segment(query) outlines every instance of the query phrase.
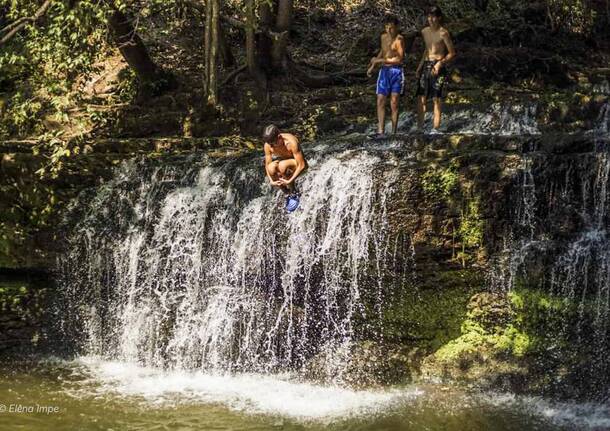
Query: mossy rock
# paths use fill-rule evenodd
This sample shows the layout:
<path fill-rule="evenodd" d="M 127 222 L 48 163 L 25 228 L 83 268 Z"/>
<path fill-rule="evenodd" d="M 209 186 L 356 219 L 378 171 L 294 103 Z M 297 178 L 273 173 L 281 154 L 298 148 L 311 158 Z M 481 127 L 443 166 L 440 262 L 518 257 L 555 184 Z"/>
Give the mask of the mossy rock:
<path fill-rule="evenodd" d="M 436 350 L 449 341 L 459 336 L 462 322 L 466 318 L 468 299 L 476 292 L 481 291 L 484 280 L 479 272 L 466 269 L 457 269 L 429 273 L 418 289 L 408 288 L 398 294 L 386 305 L 380 329 L 384 339 L 393 342 L 416 346 L 427 351 Z"/>
<path fill-rule="evenodd" d="M 583 329 L 594 315 L 593 308 L 564 298 L 556 297 L 538 289 L 522 286 L 510 292 L 484 292 L 473 295 L 468 302 L 466 315 L 461 324 L 460 335 L 449 341 L 423 360 L 420 377 L 426 379 L 442 379 L 480 385 L 487 388 L 531 392 L 542 394 L 578 394 L 584 391 L 591 373 L 582 372 L 594 365 L 597 356 L 594 350 L 587 351 L 577 346 L 582 346 Z"/>

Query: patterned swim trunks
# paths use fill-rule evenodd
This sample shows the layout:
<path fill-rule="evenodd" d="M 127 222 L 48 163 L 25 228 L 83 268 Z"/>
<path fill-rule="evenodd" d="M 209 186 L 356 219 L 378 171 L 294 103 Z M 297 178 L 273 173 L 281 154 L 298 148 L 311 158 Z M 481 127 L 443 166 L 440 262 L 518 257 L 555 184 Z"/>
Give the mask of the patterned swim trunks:
<path fill-rule="evenodd" d="M 444 98 L 443 90 L 447 79 L 447 72 L 445 67 L 442 67 L 437 76 L 432 73 L 434 66 L 438 61 L 425 61 L 423 65 L 423 69 L 418 81 L 416 96 L 426 96 L 426 99 L 433 98 Z"/>

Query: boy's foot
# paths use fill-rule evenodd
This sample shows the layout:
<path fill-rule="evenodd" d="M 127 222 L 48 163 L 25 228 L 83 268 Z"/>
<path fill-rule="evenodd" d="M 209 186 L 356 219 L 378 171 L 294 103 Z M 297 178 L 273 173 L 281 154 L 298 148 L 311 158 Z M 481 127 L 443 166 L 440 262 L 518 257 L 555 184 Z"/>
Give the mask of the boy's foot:
<path fill-rule="evenodd" d="M 367 137 L 374 140 L 376 139 L 380 139 L 385 138 L 386 135 L 384 133 L 374 132 L 372 133 L 370 133 Z"/>
<path fill-rule="evenodd" d="M 438 130 L 439 129 L 433 128 L 427 133 L 430 135 L 438 135 L 443 134 Z"/>

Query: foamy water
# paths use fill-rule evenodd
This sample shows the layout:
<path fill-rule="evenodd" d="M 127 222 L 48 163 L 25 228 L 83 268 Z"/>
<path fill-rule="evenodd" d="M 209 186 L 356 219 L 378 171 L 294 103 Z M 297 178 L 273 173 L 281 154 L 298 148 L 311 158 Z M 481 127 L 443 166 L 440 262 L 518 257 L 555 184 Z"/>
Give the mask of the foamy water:
<path fill-rule="evenodd" d="M 362 390 L 316 384 L 299 380 L 288 374 L 216 374 L 199 371 L 177 371 L 141 366 L 126 362 L 108 361 L 92 355 L 69 361 L 58 358 L 47 358 L 36 364 L 0 365 L 0 401 L 23 402 L 58 406 L 62 415 L 47 416 L 43 423 L 37 415 L 0 415 L 0 429 L 23 429 L 41 431 L 52 429 L 70 430 L 127 429 L 178 429 L 188 431 L 208 429 L 263 431 L 281 426 L 286 431 L 311 430 L 360 431 L 410 431 L 433 430 L 511 431 L 519 430 L 558 431 L 586 430 L 593 431 L 610 429 L 610 406 L 606 404 L 559 402 L 541 398 L 511 394 L 470 391 L 458 387 L 436 384 Z"/>
<path fill-rule="evenodd" d="M 159 406 L 185 403 L 219 404 L 240 413 L 279 416 L 301 422 L 331 422 L 368 416 L 390 414 L 402 408 L 414 408 L 417 403 L 430 404 L 429 398 L 439 396 L 435 388 L 429 393 L 422 388 L 415 387 L 372 390 L 356 390 L 334 386 L 319 385 L 296 380 L 289 374 L 270 375 L 256 374 L 213 374 L 194 371 L 169 371 L 122 362 L 102 360 L 91 355 L 76 360 L 73 364 L 86 367 L 90 380 L 86 382 L 88 390 L 95 386 L 96 395 L 104 397 L 136 397 L 148 404 Z M 543 419 L 563 428 L 573 429 L 602 430 L 610 429 L 610 405 L 592 403 L 558 402 L 536 397 L 502 393 L 484 393 L 472 397 L 464 395 L 454 397 L 457 409 L 472 408 L 472 403 L 504 409 Z"/>
<path fill-rule="evenodd" d="M 419 389 L 354 390 L 333 386 L 326 386 L 290 380 L 290 375 L 239 374 L 228 375 L 181 371 L 166 371 L 123 362 L 104 361 L 94 357 L 83 357 L 76 360 L 77 364 L 85 366 L 92 378 L 98 385 L 98 395 L 115 395 L 131 397 L 143 397 L 147 403 L 156 404 L 194 402 L 209 404 L 221 404 L 233 410 L 253 414 L 277 415 L 301 421 L 321 421 L 375 414 L 417 398 L 425 393 Z"/>
<path fill-rule="evenodd" d="M 507 136 L 539 135 L 540 131 L 536 118 L 537 104 L 505 104 L 495 103 L 483 110 L 467 109 L 443 113 L 440 130 L 444 133 Z M 417 118 L 415 112 L 405 111 L 399 114 L 397 126 L 397 131 L 401 133 L 415 133 L 417 129 Z M 429 132 L 432 127 L 432 114 L 429 110 L 425 115 L 424 131 Z M 388 134 L 391 130 L 391 123 L 389 112 L 387 112 L 385 129 Z M 366 133 L 375 132 L 377 127 L 376 122 L 367 128 Z"/>
<path fill-rule="evenodd" d="M 545 418 L 558 426 L 567 427 L 571 429 L 602 430 L 606 430 L 610 429 L 610 404 L 588 403 L 564 402 L 549 401 L 540 397 L 524 396 L 519 396 L 512 394 L 490 394 L 486 399 L 494 406 L 513 408 L 524 411 L 536 416 L 540 416 Z"/>

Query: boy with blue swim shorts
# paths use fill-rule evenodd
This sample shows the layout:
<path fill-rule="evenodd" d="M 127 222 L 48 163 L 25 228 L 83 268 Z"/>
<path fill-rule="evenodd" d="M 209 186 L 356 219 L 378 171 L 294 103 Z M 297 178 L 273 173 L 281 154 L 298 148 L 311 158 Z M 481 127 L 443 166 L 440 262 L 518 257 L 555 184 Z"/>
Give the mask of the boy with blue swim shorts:
<path fill-rule="evenodd" d="M 391 115 L 392 125 L 392 133 L 396 133 L 398 118 L 398 103 L 400 96 L 404 90 L 404 75 L 403 71 L 404 51 L 404 37 L 398 33 L 398 19 L 393 16 L 388 16 L 384 21 L 385 32 L 381 35 L 380 46 L 380 50 L 376 57 L 371 58 L 367 72 L 367 76 L 371 76 L 374 69 L 377 65 L 381 65 L 378 77 L 376 90 L 377 98 L 377 112 L 378 122 L 377 135 L 382 137 L 385 132 L 385 106 L 388 96 L 390 96 Z"/>

